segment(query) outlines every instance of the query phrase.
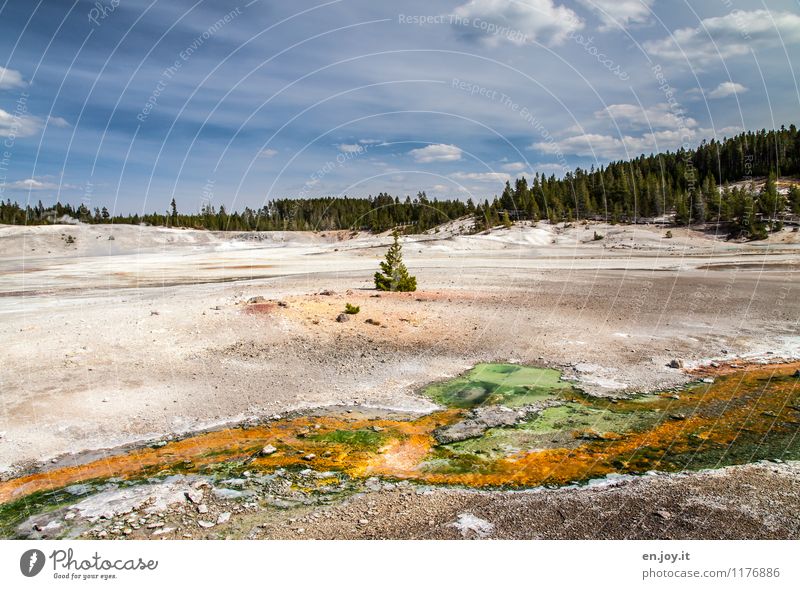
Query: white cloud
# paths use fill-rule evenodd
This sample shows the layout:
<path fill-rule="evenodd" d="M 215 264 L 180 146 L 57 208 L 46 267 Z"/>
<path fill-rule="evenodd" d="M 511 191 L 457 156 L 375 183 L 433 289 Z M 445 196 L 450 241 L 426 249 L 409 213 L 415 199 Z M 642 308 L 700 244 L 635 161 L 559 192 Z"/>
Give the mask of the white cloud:
<path fill-rule="evenodd" d="M 29 190 L 51 190 L 60 188 L 58 184 L 51 182 L 38 180 L 34 178 L 27 178 L 29 179 L 19 180 L 11 183 L 7 186 L 12 189 Z"/>
<path fill-rule="evenodd" d="M 5 68 L 0 65 L 0 90 L 12 89 L 26 86 L 28 84 L 24 80 L 21 73 L 19 71 Z"/>
<path fill-rule="evenodd" d="M 715 129 L 710 129 L 698 127 L 690 128 L 658 130 L 637 135 L 627 135 L 618 136 L 596 133 L 585 133 L 550 142 L 535 142 L 528 148 L 549 154 L 569 154 L 593 157 L 600 159 L 615 159 L 635 157 L 639 155 L 678 149 L 685 144 L 690 148 L 695 146 L 704 138 L 731 136 L 742 131 L 740 127 L 731 126 Z"/>
<path fill-rule="evenodd" d="M 259 157 L 265 158 L 269 158 L 273 157 L 278 154 L 278 151 L 274 149 L 270 148 L 263 148 L 259 153 Z"/>
<path fill-rule="evenodd" d="M 566 136 L 555 140 L 535 142 L 527 148 L 543 153 L 561 156 L 567 154 L 594 157 L 600 159 L 616 159 L 634 157 L 638 155 L 677 149 L 682 146 L 692 147 L 703 138 L 714 137 L 739 132 L 738 128 L 728 127 L 715 130 L 701 128 L 696 120 L 686 115 L 679 109 L 673 109 L 665 102 L 646 107 L 632 104 L 614 104 L 594 113 L 594 118 L 599 121 L 609 121 L 617 132 L 611 134 L 593 130 L 569 128 L 565 132 Z"/>
<path fill-rule="evenodd" d="M 499 172 L 457 172 L 450 175 L 451 178 L 457 181 L 461 182 L 465 181 L 499 183 L 504 183 L 511 180 L 510 174 Z"/>
<path fill-rule="evenodd" d="M 528 164 L 521 162 L 513 162 L 507 163 L 502 165 L 501 168 L 509 172 L 519 172 L 525 170 L 529 168 Z"/>
<path fill-rule="evenodd" d="M 445 144 L 434 144 L 421 148 L 413 149 L 408 153 L 419 163 L 445 162 L 456 161 L 461 159 L 462 150 L 455 145 Z"/>
<path fill-rule="evenodd" d="M 586 133 L 551 142 L 535 142 L 529 147 L 545 154 L 573 154 L 582 156 L 605 157 L 616 157 L 620 152 L 625 153 L 625 144 L 620 140 L 611 136 L 591 133 Z"/>
<path fill-rule="evenodd" d="M 714 90 L 709 93 L 709 97 L 713 99 L 723 98 L 731 95 L 744 93 L 748 90 L 746 87 L 738 83 L 728 81 L 720 83 Z"/>
<path fill-rule="evenodd" d="M 632 104 L 615 104 L 594 113 L 596 118 L 601 119 L 606 118 L 611 120 L 619 126 L 629 128 L 667 128 L 680 129 L 686 127 L 694 127 L 698 124 L 694 119 L 684 116 L 682 112 L 671 109 L 668 103 L 660 103 L 650 107 L 643 107 Z"/>
<path fill-rule="evenodd" d="M 360 138 L 359 143 L 365 145 L 380 144 L 384 142 L 382 140 L 372 139 L 361 139 Z"/>
<path fill-rule="evenodd" d="M 654 0 L 580 0 L 581 4 L 596 12 L 603 23 L 603 29 L 607 29 L 618 28 L 619 26 L 626 27 L 633 24 L 639 24 L 647 22 L 651 13 L 650 8 L 652 7 Z"/>
<path fill-rule="evenodd" d="M 563 165 L 558 163 L 537 163 L 532 165 L 533 172 L 537 172 L 541 175 L 546 175 L 548 176 L 552 174 L 559 176 L 563 175 L 566 171 L 570 171 Z"/>
<path fill-rule="evenodd" d="M 34 135 L 40 131 L 42 127 L 42 120 L 37 117 L 25 114 L 17 115 L 0 109 L 0 137 L 13 137 L 17 138 L 26 137 Z"/>
<path fill-rule="evenodd" d="M 340 144 L 336 146 L 341 152 L 346 153 L 360 153 L 365 149 L 362 145 L 358 144 Z"/>
<path fill-rule="evenodd" d="M 776 46 L 782 42 L 787 44 L 800 42 L 800 15 L 787 12 L 772 12 L 765 10 L 744 11 L 735 10 L 724 16 L 703 19 L 698 27 L 678 29 L 670 36 L 660 40 L 644 42 L 643 46 L 651 55 L 674 60 L 688 59 L 702 64 L 713 60 L 718 56 L 723 59 L 747 54 L 752 49 Z"/>
<path fill-rule="evenodd" d="M 479 39 L 490 45 L 496 45 L 504 41 L 519 45 L 535 40 L 543 43 L 558 44 L 564 41 L 570 33 L 582 28 L 583 24 L 577 14 L 567 7 L 554 5 L 553 0 L 472 0 L 455 8 L 453 26 L 459 34 L 470 39 Z"/>
<path fill-rule="evenodd" d="M 70 127 L 69 122 L 65 119 L 61 117 L 48 116 L 47 123 L 48 125 L 52 125 L 59 128 L 66 128 Z"/>

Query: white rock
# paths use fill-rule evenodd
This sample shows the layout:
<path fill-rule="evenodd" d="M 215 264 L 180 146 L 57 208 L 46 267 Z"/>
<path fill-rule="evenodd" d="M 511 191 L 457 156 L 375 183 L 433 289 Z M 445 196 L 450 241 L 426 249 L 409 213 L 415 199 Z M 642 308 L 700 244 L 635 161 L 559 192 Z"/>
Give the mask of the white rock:
<path fill-rule="evenodd" d="M 191 489 L 185 493 L 186 497 L 191 503 L 198 504 L 202 503 L 203 499 L 203 491 L 196 489 Z"/>
<path fill-rule="evenodd" d="M 223 524 L 230 520 L 231 514 L 230 512 L 223 512 L 218 516 L 216 524 Z"/>
<path fill-rule="evenodd" d="M 175 527 L 166 527 L 158 529 L 157 529 L 150 535 L 155 536 L 166 534 L 175 531 Z"/>
<path fill-rule="evenodd" d="M 147 484 L 118 489 L 110 489 L 93 495 L 74 505 L 74 509 L 81 517 L 111 519 L 116 516 L 130 513 L 135 510 L 140 510 L 146 513 L 158 513 L 166 511 L 173 504 L 186 502 L 185 494 L 188 485 L 185 477 L 177 475 L 167 478 L 159 483 Z"/>
<path fill-rule="evenodd" d="M 476 535 L 479 538 L 484 538 L 490 535 L 494 530 L 494 525 L 487 521 L 477 517 L 470 513 L 466 512 L 459 515 L 458 520 L 452 524 L 455 527 L 461 532 L 462 537 L 467 538 L 472 534 Z"/>

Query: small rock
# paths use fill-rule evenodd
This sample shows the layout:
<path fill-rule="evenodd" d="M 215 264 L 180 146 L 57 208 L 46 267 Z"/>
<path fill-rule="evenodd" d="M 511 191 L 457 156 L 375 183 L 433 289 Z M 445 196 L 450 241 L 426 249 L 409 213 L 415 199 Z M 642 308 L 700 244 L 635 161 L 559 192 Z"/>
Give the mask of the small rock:
<path fill-rule="evenodd" d="M 344 313 L 340 313 L 336 318 L 336 321 L 340 323 L 346 322 L 350 321 L 350 316 Z"/>
<path fill-rule="evenodd" d="M 216 522 L 218 525 L 226 523 L 230 518 L 232 513 L 228 512 L 222 512 L 218 517 Z"/>
<path fill-rule="evenodd" d="M 714 379 L 709 377 L 707 377 L 702 379 L 702 382 L 705 383 L 709 384 L 714 383 Z"/>
<path fill-rule="evenodd" d="M 244 495 L 242 491 L 226 488 L 218 488 L 213 491 L 214 496 L 220 499 L 231 500 L 238 499 Z"/>
<path fill-rule="evenodd" d="M 254 296 L 247 300 L 248 304 L 252 304 L 265 303 L 266 301 L 265 297 L 261 296 Z"/>
<path fill-rule="evenodd" d="M 310 461 L 314 460 L 316 457 L 316 455 L 312 453 L 303 456 L 303 460 Z"/>
<path fill-rule="evenodd" d="M 202 503 L 203 499 L 203 492 L 197 489 L 193 489 L 185 492 L 186 497 L 192 504 L 198 504 Z"/>
<path fill-rule="evenodd" d="M 673 359 L 669 362 L 668 366 L 671 368 L 678 369 L 684 368 L 684 364 L 683 360 L 679 359 Z"/>
<path fill-rule="evenodd" d="M 208 512 L 208 506 L 205 504 L 199 504 L 197 508 L 198 513 L 203 514 L 209 513 Z"/>
<path fill-rule="evenodd" d="M 364 525 L 365 525 L 369 523 L 369 520 L 367 519 L 359 519 L 358 522 L 359 524 Z"/>
<path fill-rule="evenodd" d="M 211 528 L 217 525 L 213 522 L 211 522 L 203 520 L 198 520 L 198 525 L 203 528 Z"/>
<path fill-rule="evenodd" d="M 175 527 L 163 527 L 165 528 L 160 528 L 155 530 L 152 534 L 152 536 L 156 536 L 166 534 L 175 531 Z M 183 535 L 186 537 L 190 537 L 190 535 Z"/>
<path fill-rule="evenodd" d="M 660 510 L 655 512 L 656 515 L 665 520 L 671 519 L 672 518 L 672 514 L 668 511 L 664 510 Z"/>

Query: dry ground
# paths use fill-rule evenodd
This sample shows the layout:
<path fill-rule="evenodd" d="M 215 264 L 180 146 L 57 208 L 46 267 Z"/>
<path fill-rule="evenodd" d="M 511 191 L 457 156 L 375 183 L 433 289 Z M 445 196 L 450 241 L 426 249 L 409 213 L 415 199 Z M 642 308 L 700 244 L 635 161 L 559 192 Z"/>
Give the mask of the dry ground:
<path fill-rule="evenodd" d="M 405 240 L 406 261 L 418 278 L 420 292 L 375 294 L 370 281 L 389 238 L 341 233 L 226 235 L 199 231 L 115 226 L 0 227 L 0 336 L 3 342 L 0 468 L 7 472 L 67 453 L 103 448 L 305 407 L 347 403 L 428 411 L 432 406 L 414 393 L 424 383 L 454 375 L 480 360 L 507 360 L 561 367 L 590 391 L 606 394 L 668 386 L 683 382 L 685 374 L 665 366 L 672 357 L 695 363 L 708 359 L 753 354 L 797 356 L 800 343 L 795 331 L 799 314 L 797 234 L 786 232 L 758 245 L 732 243 L 696 232 L 674 230 L 671 240 L 657 227 L 580 226 L 564 229 L 543 224 L 471 236 L 453 236 L 451 227 Z M 347 301 L 362 307 L 347 324 L 334 321 Z M 263 295 L 268 302 L 249 306 L 247 300 Z M 593 242 L 594 230 L 606 237 Z"/>
<path fill-rule="evenodd" d="M 0 470 L 5 476 L 49 464 L 59 456 L 90 451 L 86 458 L 102 455 L 104 448 L 320 405 L 351 404 L 428 411 L 434 407 L 414 392 L 425 383 L 457 374 L 480 360 L 507 360 L 559 367 L 592 393 L 609 395 L 676 385 L 689 377 L 666 364 L 675 357 L 692 366 L 720 357 L 800 357 L 797 234 L 787 231 L 759 244 L 731 243 L 700 232 L 673 229 L 672 240 L 658 227 L 552 227 L 545 223 L 473 236 L 459 236 L 455 225 L 404 240 L 405 261 L 418 277 L 420 292 L 375 294 L 370 282 L 389 237 L 342 233 L 225 235 L 206 232 L 117 226 L 0 227 L 0 334 L 4 346 L 0 373 Z M 301 525 L 280 516 L 236 533 L 253 537 L 399 537 L 422 538 L 469 537 L 547 538 L 566 537 L 798 537 L 798 466 L 754 465 L 706 473 L 646 478 L 605 487 L 520 493 L 404 488 L 375 490 L 324 510 Z M 347 301 L 362 309 L 345 324 L 335 321 Z"/>

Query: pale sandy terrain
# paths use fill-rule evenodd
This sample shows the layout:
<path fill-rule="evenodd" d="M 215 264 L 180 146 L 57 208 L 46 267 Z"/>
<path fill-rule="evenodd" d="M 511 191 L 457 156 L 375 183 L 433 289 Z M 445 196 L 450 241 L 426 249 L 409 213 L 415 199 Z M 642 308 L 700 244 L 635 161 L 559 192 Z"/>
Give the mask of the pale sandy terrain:
<path fill-rule="evenodd" d="M 390 238 L 340 232 L 317 233 L 229 234 L 123 226 L 0 227 L 0 336 L 4 345 L 0 381 L 0 469 L 8 475 L 65 454 L 107 448 L 137 440 L 149 440 L 229 422 L 321 405 L 354 404 L 428 411 L 434 406 L 414 392 L 425 383 L 457 374 L 480 360 L 508 360 L 559 367 L 598 395 L 664 387 L 684 382 L 686 375 L 665 365 L 675 357 L 690 363 L 735 356 L 800 357 L 797 323 L 800 312 L 797 234 L 788 231 L 757 244 L 732 243 L 693 231 L 673 229 L 672 240 L 658 227 L 553 227 L 543 224 L 495 230 L 489 235 L 453 236 L 456 225 L 404 240 L 406 261 L 421 286 L 417 293 L 373 295 L 372 276 Z M 347 301 L 361 306 L 361 313 L 345 324 L 334 321 Z M 260 295 L 274 304 L 248 305 L 247 300 Z M 594 242 L 594 230 L 606 237 Z"/>

